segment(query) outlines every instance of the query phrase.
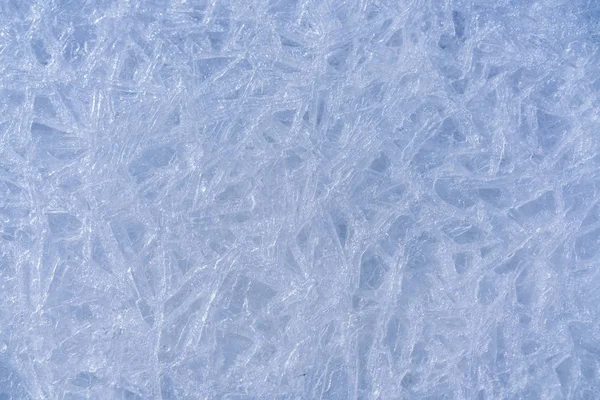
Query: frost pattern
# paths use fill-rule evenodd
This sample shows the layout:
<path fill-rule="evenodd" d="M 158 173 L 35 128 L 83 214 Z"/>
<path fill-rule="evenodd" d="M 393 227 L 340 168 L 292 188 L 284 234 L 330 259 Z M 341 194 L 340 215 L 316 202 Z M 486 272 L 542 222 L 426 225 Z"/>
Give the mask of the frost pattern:
<path fill-rule="evenodd" d="M 0 399 L 600 399 L 600 202 L 600 3 L 586 0 L 409 1 L 314 0 L 3 0 L 0 9 Z"/>

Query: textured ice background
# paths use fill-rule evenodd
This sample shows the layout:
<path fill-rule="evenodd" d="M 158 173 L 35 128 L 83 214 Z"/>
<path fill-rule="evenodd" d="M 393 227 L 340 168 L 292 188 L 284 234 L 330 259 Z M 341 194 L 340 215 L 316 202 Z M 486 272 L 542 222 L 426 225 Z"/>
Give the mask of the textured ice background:
<path fill-rule="evenodd" d="M 600 399 L 600 2 L 590 0 L 494 1 L 168 0 L 1 0 L 0 9 L 0 399 L 230 399 Z"/>

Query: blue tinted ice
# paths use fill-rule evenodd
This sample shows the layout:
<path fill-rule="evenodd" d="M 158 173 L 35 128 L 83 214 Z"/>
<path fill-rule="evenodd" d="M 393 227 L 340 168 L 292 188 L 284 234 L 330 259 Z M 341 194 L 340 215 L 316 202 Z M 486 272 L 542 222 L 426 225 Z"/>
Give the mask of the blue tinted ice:
<path fill-rule="evenodd" d="M 159 399 L 287 400 L 600 399 L 600 2 L 589 0 L 405 0 L 1 0 L 0 5 L 0 400 Z"/>

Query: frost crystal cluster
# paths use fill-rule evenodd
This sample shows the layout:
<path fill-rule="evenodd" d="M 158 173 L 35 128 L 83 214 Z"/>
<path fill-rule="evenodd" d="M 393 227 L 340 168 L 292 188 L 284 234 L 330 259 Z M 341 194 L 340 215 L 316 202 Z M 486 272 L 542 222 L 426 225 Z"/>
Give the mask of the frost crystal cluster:
<path fill-rule="evenodd" d="M 588 0 L 0 0 L 0 400 L 179 400 L 312 400 L 435 400 L 600 399 L 600 1 Z"/>

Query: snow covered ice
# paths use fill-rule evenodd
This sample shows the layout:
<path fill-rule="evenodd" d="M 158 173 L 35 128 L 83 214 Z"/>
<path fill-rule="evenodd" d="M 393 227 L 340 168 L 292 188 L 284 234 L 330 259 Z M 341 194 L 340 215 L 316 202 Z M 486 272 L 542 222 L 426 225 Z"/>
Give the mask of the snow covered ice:
<path fill-rule="evenodd" d="M 0 0 L 0 400 L 57 399 L 139 400 L 452 399 L 600 399 L 600 2 L 591 0 L 343 0 Z"/>

